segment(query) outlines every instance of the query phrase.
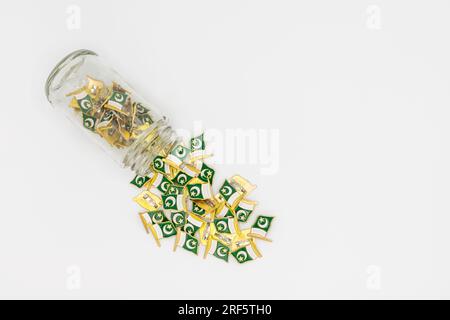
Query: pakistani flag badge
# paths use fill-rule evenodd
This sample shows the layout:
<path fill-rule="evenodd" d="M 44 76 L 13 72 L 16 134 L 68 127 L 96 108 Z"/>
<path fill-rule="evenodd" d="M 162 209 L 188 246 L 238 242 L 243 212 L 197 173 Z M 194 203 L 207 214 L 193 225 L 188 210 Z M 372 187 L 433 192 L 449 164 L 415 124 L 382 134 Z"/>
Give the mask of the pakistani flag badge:
<path fill-rule="evenodd" d="M 163 205 L 164 209 L 174 211 L 178 211 L 185 210 L 185 202 L 184 195 L 163 195 L 162 198 Z"/>
<path fill-rule="evenodd" d="M 97 119 L 94 117 L 90 116 L 86 114 L 83 114 L 83 126 L 87 129 L 93 131 L 95 131 L 95 128 Z"/>
<path fill-rule="evenodd" d="M 186 212 L 182 211 L 177 211 L 179 212 L 172 212 L 171 215 L 171 220 L 173 224 L 176 228 L 184 227 L 184 226 L 186 223 Z"/>
<path fill-rule="evenodd" d="M 244 199 L 239 202 L 239 203 L 234 210 L 237 218 L 239 222 L 246 222 L 248 219 L 250 215 L 254 210 L 256 206 L 257 202 Z"/>
<path fill-rule="evenodd" d="M 211 185 L 207 183 L 194 183 L 196 184 L 191 184 L 187 185 L 189 196 L 192 200 L 203 200 L 212 198 L 213 196 L 211 188 Z"/>
<path fill-rule="evenodd" d="M 150 114 L 150 110 L 148 108 L 144 107 L 142 103 L 138 102 L 137 103 L 133 103 L 133 109 L 135 113 L 135 118 L 137 118 L 138 119 L 140 124 L 147 124 L 149 125 L 153 123 L 153 120 Z"/>
<path fill-rule="evenodd" d="M 93 107 L 93 103 L 92 99 L 89 94 L 85 91 L 83 91 L 76 95 L 75 94 L 75 98 L 77 101 L 78 105 L 82 112 L 83 113 L 89 113 Z"/>
<path fill-rule="evenodd" d="M 158 156 L 153 160 L 153 164 L 152 165 L 154 170 L 162 174 L 170 174 L 170 169 L 168 164 L 166 163 L 165 162 L 163 157 L 162 156 Z"/>
<path fill-rule="evenodd" d="M 144 176 L 136 175 L 134 179 L 130 182 L 132 184 L 139 188 L 143 187 L 150 179 L 150 177 L 148 176 Z"/>
<path fill-rule="evenodd" d="M 199 246 L 199 240 L 193 236 L 185 232 L 181 231 L 177 234 L 176 243 L 175 241 L 174 251 L 175 251 L 177 247 L 181 247 L 184 249 L 197 255 Z"/>
<path fill-rule="evenodd" d="M 168 190 L 172 185 L 171 181 L 168 179 L 163 175 L 159 173 L 157 173 L 152 183 L 161 193 L 162 194 L 166 194 Z"/>
<path fill-rule="evenodd" d="M 176 229 L 170 221 L 169 221 L 157 224 L 151 224 L 148 226 L 158 246 L 160 246 L 160 239 L 175 236 L 177 233 Z"/>
<path fill-rule="evenodd" d="M 189 215 L 186 222 L 186 223 L 183 228 L 185 232 L 191 235 L 195 235 L 196 233 L 204 223 L 201 219 L 194 216 L 196 215 L 190 214 Z"/>
<path fill-rule="evenodd" d="M 202 134 L 198 136 L 191 139 L 190 148 L 191 146 L 190 161 L 192 162 L 202 158 L 204 155 L 205 149 L 204 134 Z"/>
<path fill-rule="evenodd" d="M 219 241 L 212 239 L 210 239 L 205 250 L 205 259 L 208 254 L 215 256 L 215 257 L 225 261 L 228 262 L 229 255 L 230 251 L 229 247 L 223 244 Z"/>
<path fill-rule="evenodd" d="M 179 171 L 176 176 L 172 179 L 172 183 L 176 184 L 180 186 L 185 186 L 189 181 L 193 179 L 193 177 L 182 171 Z"/>
<path fill-rule="evenodd" d="M 204 163 L 202 163 L 202 166 L 199 173 L 198 177 L 201 181 L 206 182 L 212 185 L 215 172 L 213 169 Z"/>
<path fill-rule="evenodd" d="M 123 92 L 115 91 L 113 89 L 111 96 L 108 101 L 106 106 L 113 110 L 121 113 L 125 113 L 125 108 L 128 97 L 128 94 Z"/>
<path fill-rule="evenodd" d="M 225 180 L 219 191 L 220 195 L 224 198 L 229 205 L 233 207 L 237 201 L 241 198 L 242 194 L 235 189 L 229 182 L 230 181 Z"/>
<path fill-rule="evenodd" d="M 214 220 L 214 224 L 217 231 L 217 232 L 231 234 L 240 233 L 236 220 L 233 218 L 220 218 Z"/>
<path fill-rule="evenodd" d="M 200 216 L 203 216 L 206 212 L 206 210 L 199 206 L 196 202 L 192 201 L 190 210 L 191 211 L 196 214 Z"/>
<path fill-rule="evenodd" d="M 260 238 L 266 238 L 267 232 L 269 231 L 273 218 L 275 217 L 259 215 L 261 216 L 258 216 L 254 224 L 252 225 L 251 230 L 249 235 L 254 236 Z"/>
<path fill-rule="evenodd" d="M 179 186 L 176 186 L 172 184 L 172 185 L 169 186 L 166 193 L 164 194 L 169 195 L 179 195 L 183 194 L 184 190 L 184 188 Z"/>
<path fill-rule="evenodd" d="M 218 218 L 230 217 L 234 217 L 234 215 L 233 213 L 225 201 L 222 201 L 218 206 L 215 212 L 215 216 Z"/>
<path fill-rule="evenodd" d="M 176 145 L 172 150 L 165 160 L 171 166 L 179 168 L 180 166 L 187 157 L 190 151 L 189 149 L 181 145 Z"/>
<path fill-rule="evenodd" d="M 145 214 L 149 217 L 150 224 L 157 224 L 169 221 L 162 210 L 158 210 L 156 211 L 150 211 Z"/>
<path fill-rule="evenodd" d="M 100 120 L 97 126 L 98 129 L 107 129 L 112 127 L 112 122 L 115 117 L 116 117 L 116 113 L 112 110 L 108 109 L 105 109 L 105 110 L 100 118 Z"/>
<path fill-rule="evenodd" d="M 142 103 L 138 102 L 135 102 L 133 105 L 135 109 L 136 115 L 141 116 L 145 114 L 149 113 L 149 109 L 145 107 Z"/>
<path fill-rule="evenodd" d="M 243 263 L 254 260 L 260 257 L 261 257 L 261 255 L 254 244 L 252 242 L 252 244 L 245 247 L 239 249 L 231 253 L 239 263 Z"/>

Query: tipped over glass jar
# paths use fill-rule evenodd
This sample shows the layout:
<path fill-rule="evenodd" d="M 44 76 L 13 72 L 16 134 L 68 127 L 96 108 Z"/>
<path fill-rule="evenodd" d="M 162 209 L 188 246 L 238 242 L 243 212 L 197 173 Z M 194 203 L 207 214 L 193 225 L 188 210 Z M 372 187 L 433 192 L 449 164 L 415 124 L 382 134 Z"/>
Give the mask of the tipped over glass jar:
<path fill-rule="evenodd" d="M 102 145 L 104 150 L 125 167 L 129 167 L 139 175 L 143 176 L 149 173 L 151 163 L 156 156 L 167 154 L 179 141 L 174 131 L 168 123 L 167 119 L 145 101 L 142 96 L 133 90 L 119 74 L 100 57 L 96 53 L 89 50 L 78 50 L 71 53 L 61 60 L 52 71 L 47 80 L 45 88 L 47 99 L 55 107 L 61 110 L 80 127 L 89 131 L 92 138 Z"/>

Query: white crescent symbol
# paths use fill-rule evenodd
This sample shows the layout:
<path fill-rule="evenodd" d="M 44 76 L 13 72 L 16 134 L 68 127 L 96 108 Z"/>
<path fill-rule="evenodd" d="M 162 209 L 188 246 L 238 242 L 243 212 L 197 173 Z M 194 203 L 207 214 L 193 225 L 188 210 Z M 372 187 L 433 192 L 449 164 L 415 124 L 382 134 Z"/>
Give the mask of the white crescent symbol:
<path fill-rule="evenodd" d="M 164 225 L 163 228 L 163 233 L 167 235 L 171 234 L 173 232 L 173 228 L 172 225 L 168 224 L 166 225 Z"/>
<path fill-rule="evenodd" d="M 192 141 L 192 145 L 193 149 L 199 149 L 201 147 L 202 143 L 200 139 L 198 138 L 197 138 Z"/>
<path fill-rule="evenodd" d="M 180 174 L 178 178 L 178 183 L 180 184 L 184 184 L 187 180 L 187 176 L 184 174 Z"/>
<path fill-rule="evenodd" d="M 145 180 L 146 179 L 140 176 L 138 176 L 135 181 L 137 185 L 142 185 L 144 182 Z"/>
<path fill-rule="evenodd" d="M 194 229 L 193 225 L 189 224 L 186 224 L 184 228 L 185 232 L 192 235 L 193 234 L 195 229 Z"/>
<path fill-rule="evenodd" d="M 183 147 L 179 147 L 176 152 L 177 153 L 179 157 L 184 157 L 186 153 L 186 152 Z"/>
<path fill-rule="evenodd" d="M 242 209 L 243 210 L 240 210 L 237 212 L 236 213 L 239 219 L 244 220 L 246 219 L 247 215 L 247 211 L 246 211 Z"/>
<path fill-rule="evenodd" d="M 247 261 L 248 255 L 245 251 L 242 251 L 240 252 L 236 255 L 237 260 L 241 262 L 245 261 L 246 259 Z"/>
<path fill-rule="evenodd" d="M 177 225 L 182 224 L 184 220 L 184 216 L 182 214 L 178 213 L 174 215 L 173 220 Z"/>
<path fill-rule="evenodd" d="M 165 202 L 165 206 L 169 208 L 174 206 L 176 202 L 175 197 L 170 197 L 166 198 Z"/>
<path fill-rule="evenodd" d="M 161 188 L 163 191 L 167 191 L 168 187 L 168 184 L 170 184 L 166 181 L 161 184 Z"/>
<path fill-rule="evenodd" d="M 84 123 L 87 128 L 92 128 L 94 127 L 94 123 L 93 119 L 89 118 L 88 118 L 86 119 L 85 119 Z"/>
<path fill-rule="evenodd" d="M 258 224 L 257 224 L 259 228 L 264 229 L 268 227 L 269 225 L 269 220 L 267 218 L 261 217 L 258 220 Z"/>
<path fill-rule="evenodd" d="M 91 102 L 87 99 L 83 99 L 81 102 L 81 108 L 85 110 L 87 110 L 91 108 L 92 106 Z"/>
<path fill-rule="evenodd" d="M 144 113 L 144 109 L 143 106 L 139 103 L 136 105 L 137 113 L 141 114 Z"/>
<path fill-rule="evenodd" d="M 109 121 L 112 117 L 113 115 L 112 111 L 107 111 L 104 116 L 103 120 L 105 121 Z"/>
<path fill-rule="evenodd" d="M 222 193 L 226 196 L 228 196 L 232 194 L 232 190 L 230 186 L 227 186 L 223 187 L 221 191 L 222 191 Z"/>
<path fill-rule="evenodd" d="M 114 101 L 115 100 L 118 102 L 123 102 L 124 100 L 124 96 L 122 94 L 118 93 L 116 93 L 114 97 Z"/>
<path fill-rule="evenodd" d="M 186 243 L 186 247 L 191 250 L 194 250 L 196 248 L 196 244 L 195 240 L 191 239 L 189 239 Z"/>
<path fill-rule="evenodd" d="M 216 226 L 219 231 L 223 231 L 227 230 L 228 226 L 228 224 L 224 221 L 219 221 L 216 225 Z"/>
<path fill-rule="evenodd" d="M 204 179 L 209 179 L 211 177 L 212 173 L 213 172 L 209 169 L 204 169 L 201 173 L 201 177 Z"/>
<path fill-rule="evenodd" d="M 190 190 L 190 194 L 192 197 L 196 197 L 196 196 L 200 195 L 200 188 L 196 186 L 192 187 Z"/>
<path fill-rule="evenodd" d="M 163 167 L 163 163 L 162 159 L 159 158 L 155 160 L 154 163 L 155 168 L 161 169 Z"/>
<path fill-rule="evenodd" d="M 224 257 L 226 256 L 228 252 L 227 248 L 223 247 L 220 247 L 217 252 L 217 253 L 220 257 Z"/>
<path fill-rule="evenodd" d="M 153 217 L 154 222 L 158 223 L 162 221 L 163 219 L 163 215 L 159 212 L 160 213 L 155 213 Z"/>

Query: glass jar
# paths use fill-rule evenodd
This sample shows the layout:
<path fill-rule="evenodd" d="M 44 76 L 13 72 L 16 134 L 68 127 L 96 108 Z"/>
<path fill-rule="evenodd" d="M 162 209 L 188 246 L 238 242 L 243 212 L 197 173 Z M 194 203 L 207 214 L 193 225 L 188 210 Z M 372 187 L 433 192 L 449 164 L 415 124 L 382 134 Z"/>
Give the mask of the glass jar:
<path fill-rule="evenodd" d="M 102 145 L 104 150 L 125 167 L 129 167 L 139 175 L 143 176 L 149 173 L 151 164 L 154 158 L 159 155 L 165 156 L 178 142 L 178 138 L 165 117 L 160 114 L 154 107 L 149 105 L 146 101 L 125 82 L 123 78 L 95 53 L 88 50 L 78 50 L 68 55 L 59 62 L 49 75 L 45 88 L 47 99 L 56 108 L 61 110 L 80 127 L 89 132 L 93 139 Z"/>

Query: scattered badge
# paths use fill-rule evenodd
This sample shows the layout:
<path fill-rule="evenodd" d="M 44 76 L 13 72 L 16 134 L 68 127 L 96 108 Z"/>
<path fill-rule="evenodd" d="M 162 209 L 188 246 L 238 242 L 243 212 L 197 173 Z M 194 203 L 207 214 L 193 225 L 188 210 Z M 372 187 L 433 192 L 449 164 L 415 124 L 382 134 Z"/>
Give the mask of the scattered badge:
<path fill-rule="evenodd" d="M 159 247 L 161 240 L 176 235 L 175 248 L 179 246 L 190 252 L 197 254 L 200 246 L 205 245 L 205 257 L 211 255 L 227 262 L 231 254 L 240 264 L 261 257 L 254 241 L 259 240 L 272 241 L 266 237 L 274 217 L 260 215 L 247 227 L 241 231 L 240 224 L 250 221 L 257 203 L 246 198 L 256 187 L 244 178 L 236 175 L 224 181 L 215 197 L 212 188 L 215 172 L 212 167 L 203 161 L 211 155 L 207 150 L 203 133 L 190 139 L 190 143 L 187 147 L 180 143 L 175 144 L 167 153 L 155 157 L 150 165 L 150 174 L 143 176 L 136 175 L 130 183 L 142 190 L 134 200 L 147 211 L 139 215 L 146 231 L 153 236 Z M 109 86 L 100 81 L 87 76 L 87 85 L 66 95 L 72 98 L 68 106 L 81 115 L 83 127 L 98 134 L 111 144 L 119 148 L 133 143 L 135 138 L 153 122 L 149 108 L 134 100 L 131 94 L 116 83 Z"/>
<path fill-rule="evenodd" d="M 202 245 L 204 258 L 211 256 L 226 262 L 233 256 L 238 263 L 245 263 L 262 257 L 256 245 L 256 240 L 271 241 L 267 236 L 273 220 L 272 216 L 260 215 L 250 222 L 258 202 L 247 199 L 248 194 L 257 187 L 240 176 L 236 175 L 224 181 L 215 197 L 212 186 L 215 170 L 205 163 L 200 155 L 205 149 L 203 134 L 191 140 L 190 149 L 180 144 L 175 145 L 167 156 L 161 155 L 155 158 L 151 166 L 152 172 L 146 176 L 136 176 L 130 183 L 144 191 L 134 200 L 148 211 L 140 214 L 141 219 L 146 231 L 153 236 L 159 247 L 163 239 L 175 236 L 174 251 L 179 247 L 197 255 Z M 185 162 L 189 155 L 197 160 Z M 249 224 L 245 226 L 241 230 L 241 224 Z"/>
<path fill-rule="evenodd" d="M 139 189 L 139 193 L 133 200 L 142 208 L 139 217 L 147 233 L 153 237 L 157 245 L 161 246 L 163 241 L 174 241 L 174 250 L 179 247 L 197 255 L 201 248 L 205 258 L 211 256 L 227 262 L 232 255 L 238 263 L 244 263 L 261 257 L 257 244 L 260 240 L 271 241 L 267 236 L 275 217 L 260 214 L 254 220 L 256 203 L 247 197 L 257 187 L 238 174 L 226 179 L 220 187 L 213 188 L 217 171 L 204 161 L 211 156 L 203 133 L 190 138 L 188 145 L 183 143 L 167 128 L 158 124 L 162 121 L 149 105 L 141 103 L 139 96 L 126 86 L 122 86 L 115 82 L 104 82 L 83 74 L 84 84 L 66 94 L 69 111 L 73 112 L 83 127 L 126 154 L 123 161 L 134 170 L 142 175 L 136 175 L 130 183 Z M 155 146 L 161 146 L 153 152 Z"/>

